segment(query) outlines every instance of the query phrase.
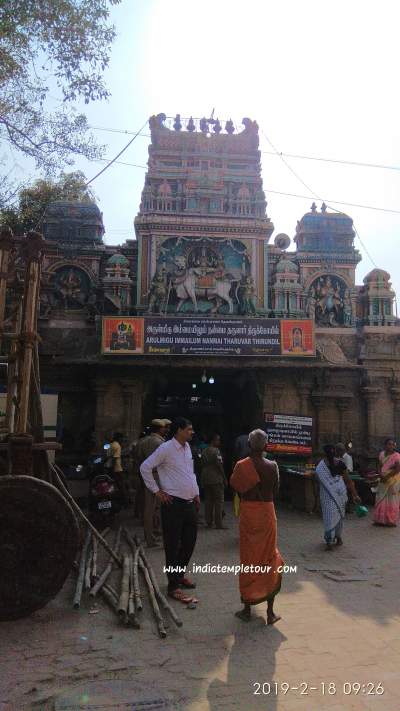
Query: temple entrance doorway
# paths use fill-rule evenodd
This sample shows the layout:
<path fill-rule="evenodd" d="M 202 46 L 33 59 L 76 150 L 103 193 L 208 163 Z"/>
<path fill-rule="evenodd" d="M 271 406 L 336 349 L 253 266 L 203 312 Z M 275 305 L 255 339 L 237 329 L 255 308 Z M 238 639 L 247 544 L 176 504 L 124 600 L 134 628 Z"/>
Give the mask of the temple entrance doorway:
<path fill-rule="evenodd" d="M 191 369 L 166 369 L 157 374 L 146 400 L 144 412 L 146 425 L 154 418 L 166 418 L 173 420 L 178 416 L 183 416 L 191 420 L 195 431 L 194 448 L 201 447 L 217 431 L 221 436 L 223 454 L 228 476 L 232 465 L 234 442 L 236 437 L 243 432 L 248 432 L 262 424 L 262 401 L 254 372 L 234 369 L 197 368 Z"/>

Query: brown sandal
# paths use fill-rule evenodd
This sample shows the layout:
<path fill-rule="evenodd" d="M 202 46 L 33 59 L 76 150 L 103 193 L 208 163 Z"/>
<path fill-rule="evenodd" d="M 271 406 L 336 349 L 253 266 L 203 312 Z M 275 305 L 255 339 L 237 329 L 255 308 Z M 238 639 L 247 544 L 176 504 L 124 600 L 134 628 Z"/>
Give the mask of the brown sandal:
<path fill-rule="evenodd" d="M 168 596 L 184 604 L 194 603 L 198 602 L 197 598 L 189 597 L 181 590 L 179 588 L 168 593 Z"/>

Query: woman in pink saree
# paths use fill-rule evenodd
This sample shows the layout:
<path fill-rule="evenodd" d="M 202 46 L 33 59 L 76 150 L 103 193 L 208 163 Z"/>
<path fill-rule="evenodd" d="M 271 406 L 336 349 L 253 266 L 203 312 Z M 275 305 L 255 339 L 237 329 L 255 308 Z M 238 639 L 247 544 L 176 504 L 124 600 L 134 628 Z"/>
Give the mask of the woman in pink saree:
<path fill-rule="evenodd" d="M 396 526 L 399 520 L 400 514 L 400 454 L 396 450 L 396 443 L 393 438 L 388 438 L 384 444 L 384 449 L 379 456 L 379 463 L 378 468 L 380 476 L 380 481 L 378 487 L 373 517 L 375 525 L 392 526 Z"/>

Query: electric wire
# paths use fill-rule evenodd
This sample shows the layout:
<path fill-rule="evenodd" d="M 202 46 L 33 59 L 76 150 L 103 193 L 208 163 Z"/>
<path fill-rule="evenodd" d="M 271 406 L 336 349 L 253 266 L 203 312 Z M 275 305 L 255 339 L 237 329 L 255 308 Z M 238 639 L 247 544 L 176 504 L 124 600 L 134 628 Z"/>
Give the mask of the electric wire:
<path fill-rule="evenodd" d="M 275 150 L 270 151 L 264 150 L 259 151 L 263 154 L 279 157 L 291 158 L 301 160 L 305 160 L 330 163 L 335 164 L 366 168 L 380 169 L 400 172 L 400 166 L 378 163 L 366 162 L 344 159 L 337 159 L 318 156 L 313 156 L 295 153 L 288 153 Z M 126 135 L 135 135 L 134 131 L 126 129 L 120 129 L 107 127 L 103 127 L 90 125 L 89 127 L 91 130 L 95 130 Z M 151 138 L 151 135 L 147 133 L 140 133 L 140 137 Z"/>
<path fill-rule="evenodd" d="M 322 198 L 310 188 L 306 182 L 294 171 L 290 165 L 280 153 L 276 147 L 265 133 L 261 127 L 261 132 L 269 144 L 281 159 L 285 165 L 289 170 L 295 177 L 313 196 L 319 200 L 324 202 L 332 211 L 337 212 L 341 212 L 332 206 L 332 203 L 341 204 L 345 203 L 338 203 L 338 201 L 334 201 L 322 200 Z M 363 249 L 373 265 L 377 268 L 377 264 L 369 252 L 364 243 L 358 231 L 355 226 L 353 220 L 353 228 L 355 233 L 358 238 L 361 245 Z"/>
<path fill-rule="evenodd" d="M 134 135 L 116 156 L 112 159 L 94 176 L 90 180 L 85 183 L 85 188 L 89 185 L 101 175 L 121 156 L 128 148 L 133 142 L 137 138 L 148 123 L 148 118 L 141 128 Z"/>
<path fill-rule="evenodd" d="M 393 209 L 363 204 L 355 203 L 339 200 L 329 200 L 329 204 L 335 204 L 364 209 L 366 209 L 393 214 L 400 214 L 400 210 Z M 305 199 L 310 199 L 315 198 L 322 201 L 321 198 L 311 195 L 305 195 L 275 190 L 268 188 L 264 188 L 264 192 L 290 197 Z M 114 161 L 115 163 L 129 167 L 135 167 L 147 170 L 147 166 L 121 161 Z M 92 162 L 101 162 L 109 159 L 92 159 Z"/>

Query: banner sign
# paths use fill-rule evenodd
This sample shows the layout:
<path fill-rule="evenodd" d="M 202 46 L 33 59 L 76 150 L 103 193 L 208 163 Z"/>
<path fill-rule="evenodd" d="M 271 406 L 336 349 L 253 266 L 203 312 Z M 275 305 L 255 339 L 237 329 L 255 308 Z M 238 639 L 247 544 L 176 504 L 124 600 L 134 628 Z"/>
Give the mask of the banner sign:
<path fill-rule="evenodd" d="M 312 418 L 292 415 L 278 415 L 265 413 L 265 430 L 268 435 L 267 451 L 278 453 L 295 454 L 307 456 L 312 454 Z"/>
<path fill-rule="evenodd" d="M 290 320 L 247 318 L 234 318 L 174 317 L 146 316 L 141 318 L 135 317 L 103 318 L 102 354 L 138 355 L 192 355 L 251 356 L 315 356 L 314 323 L 310 320 Z"/>

